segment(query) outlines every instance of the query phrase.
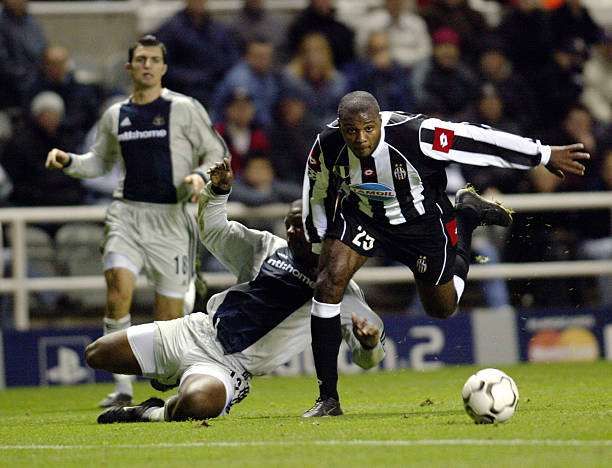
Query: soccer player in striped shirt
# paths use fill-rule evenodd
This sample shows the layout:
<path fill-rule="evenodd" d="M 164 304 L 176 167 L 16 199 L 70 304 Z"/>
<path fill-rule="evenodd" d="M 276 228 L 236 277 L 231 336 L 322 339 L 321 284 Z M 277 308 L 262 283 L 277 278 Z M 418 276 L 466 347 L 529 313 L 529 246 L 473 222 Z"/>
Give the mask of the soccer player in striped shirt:
<path fill-rule="evenodd" d="M 355 91 L 344 96 L 340 101 L 337 119 L 318 135 L 308 158 L 303 191 L 303 218 L 308 238 L 321 255 L 311 314 L 312 345 L 319 386 L 319 397 L 312 408 L 304 413 L 305 418 L 338 413 L 340 406 L 337 388 L 337 358 L 340 341 L 339 311 L 346 284 L 370 256 L 384 256 L 403 263 L 412 270 L 423 306 L 430 316 L 443 319 L 453 314 L 461 297 L 468 273 L 472 232 L 479 225 L 510 225 L 512 219 L 509 211 L 498 204 L 483 199 L 471 188 L 462 189 L 457 194 L 454 208 L 447 197 L 445 167 L 450 162 L 528 170 L 541 164 L 562 178 L 564 172 L 583 176 L 586 167 L 579 161 L 590 158 L 580 143 L 567 146 L 546 146 L 539 141 L 506 133 L 481 125 L 448 122 L 418 114 L 395 112 L 381 112 L 375 98 L 367 92 Z"/>

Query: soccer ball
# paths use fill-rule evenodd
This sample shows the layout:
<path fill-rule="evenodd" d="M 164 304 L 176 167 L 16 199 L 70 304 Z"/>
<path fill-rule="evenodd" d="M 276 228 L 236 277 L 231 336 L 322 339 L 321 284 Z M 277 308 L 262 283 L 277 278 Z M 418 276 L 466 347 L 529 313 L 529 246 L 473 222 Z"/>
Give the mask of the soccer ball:
<path fill-rule="evenodd" d="M 504 422 L 511 418 L 515 412 L 519 399 L 518 389 L 513 379 L 499 369 L 490 368 L 479 371 L 468 378 L 462 390 L 462 396 L 466 413 L 478 424 L 487 424 Z"/>

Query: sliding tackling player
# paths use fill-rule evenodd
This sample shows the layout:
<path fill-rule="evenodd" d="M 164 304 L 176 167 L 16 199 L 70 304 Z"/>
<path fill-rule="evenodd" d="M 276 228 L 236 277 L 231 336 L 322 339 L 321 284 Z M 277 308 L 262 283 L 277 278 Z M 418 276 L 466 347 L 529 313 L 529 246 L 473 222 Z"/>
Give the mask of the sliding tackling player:
<path fill-rule="evenodd" d="M 202 420 L 222 415 L 248 394 L 251 376 L 267 374 L 305 349 L 309 343 L 310 309 L 318 261 L 304 235 L 301 214 L 301 201 L 294 202 L 285 219 L 287 241 L 267 232 L 249 229 L 238 222 L 228 222 L 226 208 L 232 181 L 229 161 L 225 160 L 210 171 L 211 181 L 201 193 L 198 214 L 200 237 L 206 248 L 237 276 L 238 284 L 210 298 L 206 312 L 194 313 L 183 318 L 140 325 L 102 337 L 86 349 L 86 360 L 91 367 L 124 374 L 142 375 L 153 379 L 155 388 L 179 386 L 178 394 L 165 402 L 157 398 L 150 399 L 137 406 L 120 406 L 108 409 L 98 417 L 98 423 L 158 421 Z M 384 358 L 384 336 L 382 320 L 367 306 L 360 288 L 350 281 L 344 299 L 341 312 L 341 332 L 351 351 L 354 362 L 365 369 L 375 366 Z M 338 407 L 331 415 L 342 414 Z"/>

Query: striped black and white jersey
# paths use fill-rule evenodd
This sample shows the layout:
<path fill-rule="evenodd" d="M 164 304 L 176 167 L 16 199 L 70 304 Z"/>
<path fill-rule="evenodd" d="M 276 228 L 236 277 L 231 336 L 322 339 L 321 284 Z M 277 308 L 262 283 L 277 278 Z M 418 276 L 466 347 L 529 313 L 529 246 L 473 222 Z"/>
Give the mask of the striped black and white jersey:
<path fill-rule="evenodd" d="M 64 169 L 67 174 L 81 178 L 92 178 L 104 175 L 119 161 L 122 175 L 113 197 L 133 201 L 164 204 L 171 204 L 183 201 L 190 195 L 182 180 L 188 175 L 196 172 L 207 178 L 206 171 L 210 166 L 228 156 L 226 145 L 214 129 L 205 108 L 192 98 L 163 88 L 161 96 L 153 102 L 143 105 L 136 105 L 129 99 L 115 104 L 105 111 L 99 122 L 95 144 L 88 153 L 81 155 L 72 155 L 72 163 Z"/>
<path fill-rule="evenodd" d="M 510 134 L 482 125 L 449 122 L 419 114 L 407 114 L 399 112 L 381 112 L 382 124 L 380 141 L 370 157 L 360 159 L 354 155 L 343 140 L 337 119 L 317 136 L 308 158 L 303 189 L 303 216 L 308 239 L 315 244 L 321 242 L 333 218 L 340 199 L 344 210 L 358 210 L 382 224 L 401 225 L 427 213 L 438 213 L 436 203 L 447 203 L 445 167 L 451 162 L 527 170 L 540 164 L 547 164 L 552 149 L 539 141 Z"/>

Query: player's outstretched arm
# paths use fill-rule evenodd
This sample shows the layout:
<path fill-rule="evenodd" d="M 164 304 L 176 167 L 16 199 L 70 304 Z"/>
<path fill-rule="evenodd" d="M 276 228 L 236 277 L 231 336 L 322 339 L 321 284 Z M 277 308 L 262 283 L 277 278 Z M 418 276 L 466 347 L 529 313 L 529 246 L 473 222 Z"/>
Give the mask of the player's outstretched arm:
<path fill-rule="evenodd" d="M 70 162 L 71 158 L 69 154 L 57 148 L 53 148 L 48 154 L 45 164 L 45 167 L 52 170 L 65 168 Z"/>
<path fill-rule="evenodd" d="M 563 146 L 551 146 L 551 153 L 549 161 L 545 167 L 551 172 L 559 177 L 564 178 L 565 173 L 573 174 L 581 176 L 585 174 L 585 166 L 579 161 L 582 161 L 590 159 L 590 154 L 584 150 L 584 145 L 580 143 Z"/>
<path fill-rule="evenodd" d="M 284 241 L 280 238 L 268 232 L 251 229 L 236 221 L 228 221 L 227 212 L 227 202 L 233 181 L 233 175 L 230 165 L 230 161 L 227 157 L 221 162 L 216 163 L 209 169 L 208 173 L 210 180 L 200 194 L 197 219 L 201 242 L 218 260 L 237 276 L 239 282 L 250 281 L 260 269 L 256 264 L 280 246 Z"/>

